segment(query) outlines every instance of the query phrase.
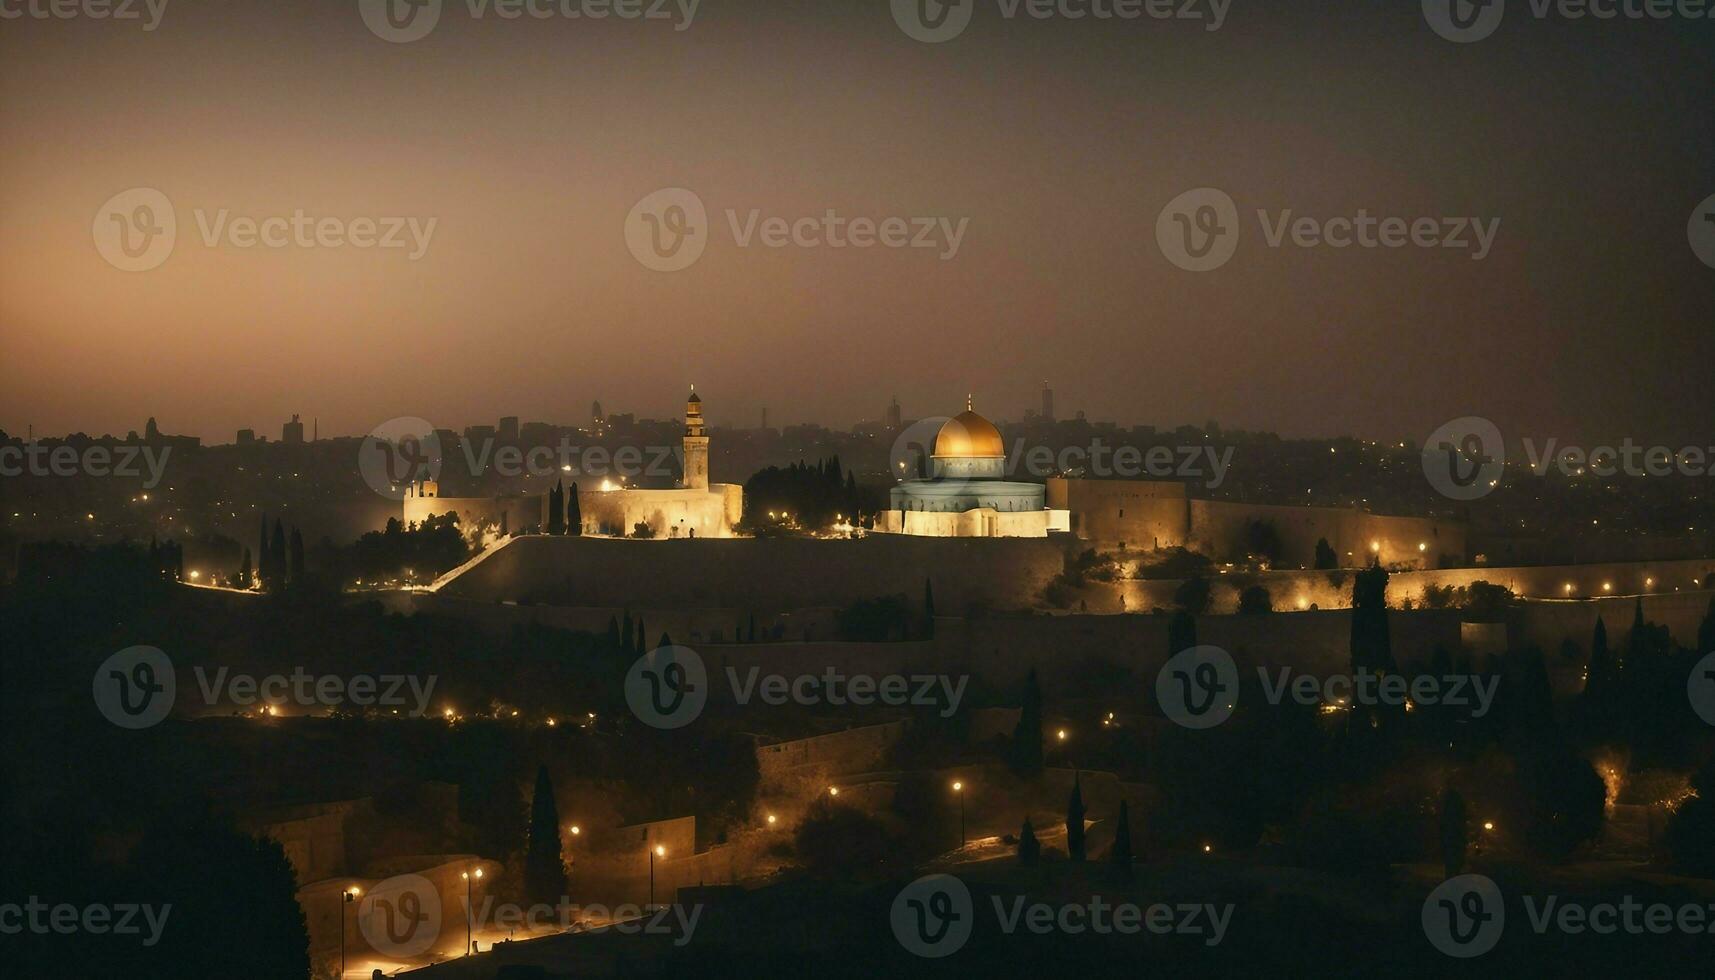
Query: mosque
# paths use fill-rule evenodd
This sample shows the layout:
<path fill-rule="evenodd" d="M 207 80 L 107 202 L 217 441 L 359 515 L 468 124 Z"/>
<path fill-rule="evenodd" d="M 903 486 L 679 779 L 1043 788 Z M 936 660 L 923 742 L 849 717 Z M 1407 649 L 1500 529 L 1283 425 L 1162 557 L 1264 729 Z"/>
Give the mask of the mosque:
<path fill-rule="evenodd" d="M 683 477 L 678 488 L 648 489 L 616 485 L 604 479 L 575 480 L 583 534 L 651 538 L 731 538 L 743 512 L 743 485 L 709 483 L 709 439 L 702 412 L 702 403 L 693 386 L 686 403 L 683 442 Z M 435 514 L 456 513 L 464 526 L 492 526 L 504 531 L 548 526 L 546 493 L 505 497 L 453 498 L 440 496 L 438 482 L 422 477 L 406 487 L 402 517 L 408 525 Z"/>
<path fill-rule="evenodd" d="M 939 537 L 1046 537 L 1050 531 L 1069 530 L 1068 512 L 1048 510 L 1044 485 L 1006 480 L 1005 444 L 997 427 L 975 411 L 968 396 L 966 410 L 947 421 L 939 428 L 930 451 L 926 476 L 904 480 L 890 490 L 890 508 L 876 516 L 874 528 L 877 532 Z"/>

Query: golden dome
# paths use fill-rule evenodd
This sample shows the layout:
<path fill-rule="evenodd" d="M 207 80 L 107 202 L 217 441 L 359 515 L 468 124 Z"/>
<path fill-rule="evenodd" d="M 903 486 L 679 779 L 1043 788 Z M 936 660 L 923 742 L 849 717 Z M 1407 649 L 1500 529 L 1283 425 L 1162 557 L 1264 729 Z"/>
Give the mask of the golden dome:
<path fill-rule="evenodd" d="M 1006 455 L 1000 431 L 985 418 L 968 409 L 943 424 L 936 437 L 933 456 L 937 458 L 1002 458 Z"/>

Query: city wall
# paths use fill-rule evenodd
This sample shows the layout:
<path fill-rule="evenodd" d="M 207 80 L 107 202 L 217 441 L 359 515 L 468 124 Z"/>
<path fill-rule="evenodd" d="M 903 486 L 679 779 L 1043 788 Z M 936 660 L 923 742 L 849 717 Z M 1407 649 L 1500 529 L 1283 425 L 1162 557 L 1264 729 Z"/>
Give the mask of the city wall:
<path fill-rule="evenodd" d="M 973 608 L 1027 608 L 1063 566 L 1062 545 L 1049 539 L 938 539 L 876 534 L 855 540 L 765 539 L 633 541 L 588 537 L 527 536 L 443 585 L 438 593 L 454 599 L 588 607 L 676 607 L 772 610 L 846 606 L 857 600 L 900 593 L 914 605 L 921 603 L 926 583 L 932 583 L 938 613 L 957 614 Z"/>
<path fill-rule="evenodd" d="M 1464 562 L 1468 547 L 1465 527 L 1462 523 L 1426 518 L 1376 515 L 1352 508 L 1311 507 L 1190 499 L 1184 484 L 1162 481 L 1050 479 L 1047 483 L 1048 507 L 1070 509 L 1072 532 L 1102 550 L 1148 550 L 1187 546 L 1218 561 L 1243 560 L 1251 550 L 1249 527 L 1257 521 L 1271 523 L 1281 543 L 1279 566 L 1313 567 L 1317 542 L 1326 538 L 1343 565 L 1362 565 L 1377 557 L 1385 565 L 1431 568 Z"/>

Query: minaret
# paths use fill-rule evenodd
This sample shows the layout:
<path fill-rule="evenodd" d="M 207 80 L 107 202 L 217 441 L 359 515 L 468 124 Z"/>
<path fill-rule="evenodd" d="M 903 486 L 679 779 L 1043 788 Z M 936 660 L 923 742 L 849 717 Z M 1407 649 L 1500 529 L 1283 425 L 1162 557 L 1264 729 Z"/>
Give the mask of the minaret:
<path fill-rule="evenodd" d="M 707 490 L 709 486 L 708 467 L 708 439 L 703 420 L 700 399 L 693 386 L 686 405 L 685 423 L 683 473 L 683 486 L 687 489 Z"/>

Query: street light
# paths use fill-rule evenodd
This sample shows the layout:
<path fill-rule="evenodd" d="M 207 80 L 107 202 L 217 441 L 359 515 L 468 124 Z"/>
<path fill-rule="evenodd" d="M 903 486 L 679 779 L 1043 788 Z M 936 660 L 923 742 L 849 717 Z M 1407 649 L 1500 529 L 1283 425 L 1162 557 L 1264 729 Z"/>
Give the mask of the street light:
<path fill-rule="evenodd" d="M 962 781 L 953 781 L 952 788 L 959 800 L 960 812 L 961 840 L 961 849 L 967 844 L 965 800 Z"/>
<path fill-rule="evenodd" d="M 467 918 L 467 933 L 466 956 L 470 955 L 472 951 L 472 915 L 471 880 L 473 876 L 471 872 L 463 872 L 462 876 L 467 885 L 467 900 L 466 904 Z M 474 873 L 474 877 L 479 879 L 484 875 L 482 870 L 479 866 Z"/>
<path fill-rule="evenodd" d="M 657 845 L 649 851 L 650 882 L 649 903 L 652 907 L 655 903 L 655 861 L 657 857 L 664 858 L 666 851 L 664 846 Z"/>
<path fill-rule="evenodd" d="M 342 892 L 342 906 L 340 912 L 340 944 L 341 978 L 344 978 L 346 971 L 345 905 L 351 904 L 360 892 L 358 887 L 354 886 Z"/>

